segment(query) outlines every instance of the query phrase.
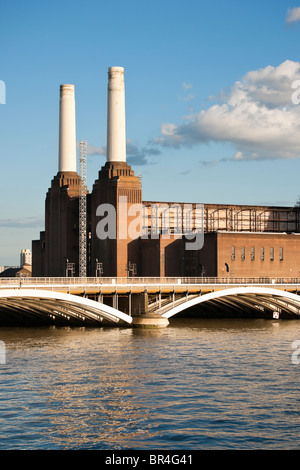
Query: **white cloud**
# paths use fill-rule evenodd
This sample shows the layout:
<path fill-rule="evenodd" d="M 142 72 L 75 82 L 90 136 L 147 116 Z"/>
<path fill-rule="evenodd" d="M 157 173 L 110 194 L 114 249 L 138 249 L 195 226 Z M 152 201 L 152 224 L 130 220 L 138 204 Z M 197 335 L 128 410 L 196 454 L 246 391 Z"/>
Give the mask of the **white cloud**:
<path fill-rule="evenodd" d="M 87 146 L 87 155 L 106 155 L 106 151 L 105 147 L 98 146 L 94 146 L 89 144 Z"/>
<path fill-rule="evenodd" d="M 300 107 L 292 103 L 292 83 L 300 77 L 300 63 L 287 60 L 277 67 L 270 66 L 257 70 L 249 72 L 239 81 L 238 81 L 227 91 L 222 90 L 217 98 L 218 102 L 207 109 L 186 118 L 186 122 L 178 125 L 171 123 L 163 123 L 161 127 L 161 135 L 156 139 L 156 143 L 168 147 L 192 146 L 213 141 L 231 143 L 235 151 L 233 160 L 277 158 L 291 158 L 300 157 Z"/>
<path fill-rule="evenodd" d="M 183 97 L 179 96 L 179 99 L 182 101 L 190 101 L 196 98 L 195 97 L 193 94 L 188 94 L 187 96 Z"/>
<path fill-rule="evenodd" d="M 153 163 L 153 161 L 149 161 L 149 157 L 156 156 L 160 155 L 161 151 L 156 148 L 146 146 L 141 148 L 137 144 L 133 142 L 129 139 L 127 139 L 126 146 L 126 150 L 127 160 L 130 165 L 135 165 L 142 166 Z"/>
<path fill-rule="evenodd" d="M 126 144 L 126 151 L 127 159 L 130 164 L 139 165 L 153 164 L 153 161 L 149 161 L 149 157 L 155 157 L 160 155 L 161 151 L 157 147 L 149 146 L 144 146 L 140 148 L 138 144 L 134 143 L 129 139 L 127 139 Z M 88 144 L 87 147 L 87 155 L 106 155 L 106 147 L 100 146 L 96 146 Z M 77 148 L 79 145 L 77 143 Z M 1 227 L 1 220 L 0 225 Z"/>
<path fill-rule="evenodd" d="M 184 101 L 190 101 L 194 99 L 196 97 L 193 94 L 189 93 L 188 94 L 183 96 L 178 96 L 179 100 Z M 187 91 L 192 89 L 193 87 L 191 83 L 189 82 L 184 82 L 182 85 L 184 92 L 188 92 Z"/>
<path fill-rule="evenodd" d="M 268 66 L 262 69 L 255 71 L 248 72 L 245 77 L 244 80 L 249 95 L 253 100 L 265 105 L 270 108 L 288 105 L 291 103 L 291 88 L 293 79 L 300 76 L 300 63 L 287 60 L 278 66 L 279 67 Z"/>
<path fill-rule="evenodd" d="M 237 151 L 233 157 L 234 160 L 240 160 L 244 158 L 243 153 L 240 151 L 238 151 L 238 153 Z"/>
<path fill-rule="evenodd" d="M 44 218 L 42 217 L 20 217 L 22 218 L 8 219 L 0 219 L 0 227 L 5 228 L 3 227 L 14 228 L 26 228 L 39 227 L 43 227 L 44 225 Z"/>
<path fill-rule="evenodd" d="M 300 21 L 300 7 L 296 7 L 292 9 L 289 9 L 286 18 L 286 22 L 290 24 L 290 23 L 294 23 L 298 21 Z"/>
<path fill-rule="evenodd" d="M 184 82 L 183 85 L 184 90 L 187 90 L 192 89 L 192 84 L 188 82 L 189 83 Z"/>

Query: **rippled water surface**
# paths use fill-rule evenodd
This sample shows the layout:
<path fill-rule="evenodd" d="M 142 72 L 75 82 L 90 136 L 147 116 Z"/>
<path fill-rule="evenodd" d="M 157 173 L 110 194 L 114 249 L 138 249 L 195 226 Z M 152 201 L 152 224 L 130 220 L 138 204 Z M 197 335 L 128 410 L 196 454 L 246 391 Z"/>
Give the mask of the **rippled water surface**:
<path fill-rule="evenodd" d="M 300 322 L 295 320 L 287 321 L 244 320 L 176 320 L 167 328 L 152 330 L 124 328 L 79 329 L 55 328 L 0 328 L 0 340 L 4 342 L 6 354 L 5 364 L 0 364 L 0 449 L 190 449 L 300 449 L 300 364 L 292 360 L 292 343 L 300 338 Z"/>

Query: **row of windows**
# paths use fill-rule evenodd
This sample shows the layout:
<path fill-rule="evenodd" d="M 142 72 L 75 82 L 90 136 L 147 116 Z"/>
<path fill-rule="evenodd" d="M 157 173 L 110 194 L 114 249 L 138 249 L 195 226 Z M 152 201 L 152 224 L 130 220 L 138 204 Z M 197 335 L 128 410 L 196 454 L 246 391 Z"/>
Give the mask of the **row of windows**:
<path fill-rule="evenodd" d="M 265 256 L 268 256 L 267 251 L 264 247 L 260 247 L 260 260 L 263 261 L 265 260 Z M 251 260 L 255 260 L 255 255 L 256 257 L 255 251 L 255 247 L 250 247 L 250 258 Z M 269 258 L 272 262 L 274 259 L 274 247 L 270 247 L 269 252 Z M 232 246 L 231 251 L 231 259 L 234 260 L 236 259 L 236 247 Z M 241 260 L 245 260 L 246 258 L 246 251 L 245 247 L 241 247 Z M 283 249 L 281 246 L 279 249 L 279 260 L 282 261 L 283 259 Z"/>

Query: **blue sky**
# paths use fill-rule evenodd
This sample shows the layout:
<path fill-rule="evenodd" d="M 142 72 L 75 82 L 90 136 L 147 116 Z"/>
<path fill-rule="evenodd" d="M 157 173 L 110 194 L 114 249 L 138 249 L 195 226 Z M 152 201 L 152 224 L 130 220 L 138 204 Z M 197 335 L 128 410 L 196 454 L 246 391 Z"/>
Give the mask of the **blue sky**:
<path fill-rule="evenodd" d="M 107 69 L 111 66 L 123 66 L 125 70 L 127 150 L 128 161 L 136 173 L 142 176 L 144 200 L 240 204 L 294 205 L 300 194 L 300 105 L 292 103 L 292 83 L 300 78 L 300 2 L 254 0 L 250 2 L 215 0 L 113 1 L 17 1 L 2 0 L 0 37 L 1 51 L 0 78 L 6 85 L 6 104 L 0 104 L 0 265 L 18 265 L 21 248 L 31 248 L 31 240 L 39 237 L 39 231 L 44 229 L 44 197 L 58 166 L 58 123 L 59 85 L 63 83 L 75 84 L 77 140 L 87 140 L 89 147 L 87 172 L 89 191 L 105 159 Z"/>

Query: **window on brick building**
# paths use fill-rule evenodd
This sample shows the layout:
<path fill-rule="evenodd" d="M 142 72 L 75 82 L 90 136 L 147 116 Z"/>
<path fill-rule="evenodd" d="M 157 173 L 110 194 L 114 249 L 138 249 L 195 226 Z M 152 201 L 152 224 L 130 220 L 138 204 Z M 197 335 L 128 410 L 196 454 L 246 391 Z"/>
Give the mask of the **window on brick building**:
<path fill-rule="evenodd" d="M 244 260 L 245 260 L 245 247 L 241 247 L 241 259 Z"/>
<path fill-rule="evenodd" d="M 274 259 L 274 249 L 272 246 L 270 249 L 270 260 L 273 261 Z"/>
<path fill-rule="evenodd" d="M 263 262 L 264 258 L 264 249 L 262 246 L 261 248 L 260 258 Z"/>
<path fill-rule="evenodd" d="M 251 247 L 251 260 L 255 260 L 255 247 Z"/>
<path fill-rule="evenodd" d="M 231 248 L 231 260 L 235 260 L 235 248 L 233 245 Z"/>
<path fill-rule="evenodd" d="M 281 262 L 283 259 L 283 249 L 281 246 L 279 249 L 279 258 Z"/>

